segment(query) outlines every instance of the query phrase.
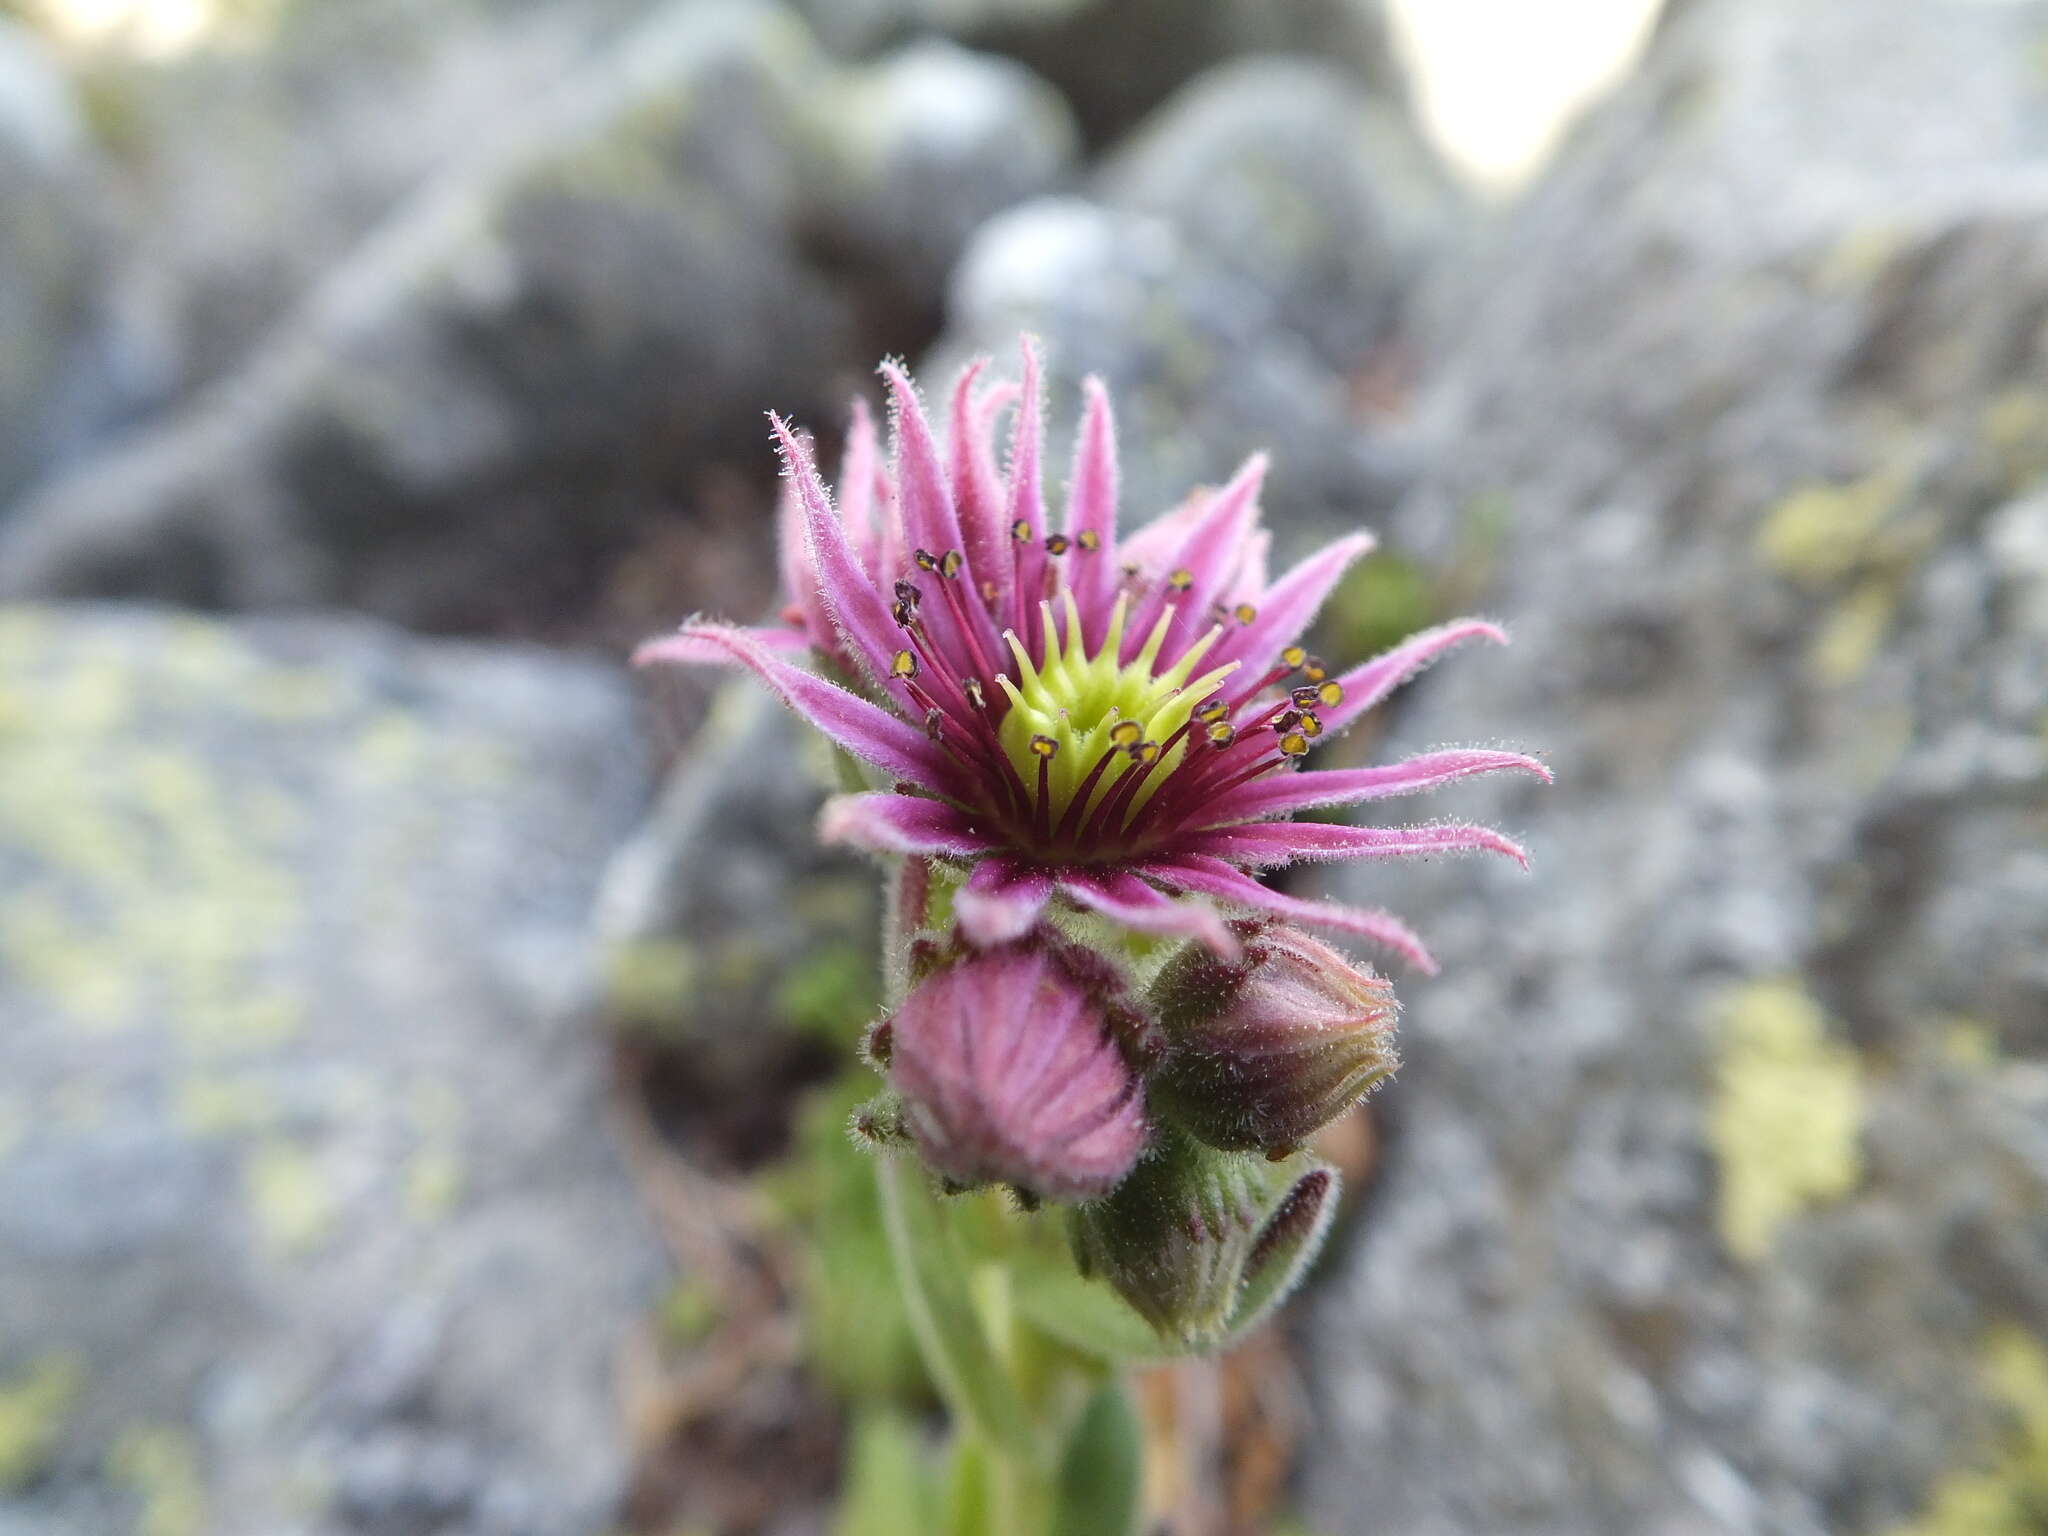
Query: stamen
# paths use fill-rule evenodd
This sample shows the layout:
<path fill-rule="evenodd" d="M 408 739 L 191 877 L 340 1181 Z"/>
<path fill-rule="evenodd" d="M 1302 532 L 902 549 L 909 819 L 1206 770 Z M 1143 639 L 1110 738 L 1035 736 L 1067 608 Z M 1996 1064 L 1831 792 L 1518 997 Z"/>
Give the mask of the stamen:
<path fill-rule="evenodd" d="M 1295 709 L 1314 709 L 1322 700 L 1322 692 L 1312 684 L 1306 684 L 1299 688 L 1291 688 L 1287 690 L 1287 697 L 1293 700 Z"/>
<path fill-rule="evenodd" d="M 1069 842 L 1074 836 L 1081 816 L 1107 767 L 1121 755 L 1117 747 L 1113 746 L 1104 751 L 1075 790 L 1054 837 L 1055 842 Z"/>
<path fill-rule="evenodd" d="M 960 550 L 948 550 L 939 563 L 940 574 L 946 579 L 951 580 L 957 577 L 964 563 L 964 556 Z"/>
<path fill-rule="evenodd" d="M 913 583 L 906 580 L 897 580 L 894 585 L 894 594 L 899 603 L 913 610 L 917 608 L 921 600 L 921 590 Z"/>
<path fill-rule="evenodd" d="M 993 603 L 997 601 L 999 594 L 999 590 L 993 581 L 985 579 L 979 583 L 982 598 L 987 603 Z"/>
<path fill-rule="evenodd" d="M 1219 751 L 1232 745 L 1236 739 L 1236 728 L 1228 722 L 1218 719 L 1206 725 L 1206 735 L 1211 746 Z"/>
<path fill-rule="evenodd" d="M 1028 748 L 1042 760 L 1049 760 L 1056 756 L 1061 746 L 1057 739 L 1041 734 L 1032 736 Z"/>
<path fill-rule="evenodd" d="M 1099 550 L 1101 542 L 1099 534 L 1094 530 L 1090 529 L 1081 531 L 1076 537 L 1076 541 L 1084 551 L 1093 552 Z"/>
<path fill-rule="evenodd" d="M 975 710 L 985 712 L 987 707 L 984 689 L 979 678 L 971 676 L 963 680 L 963 688 L 969 703 Z"/>
<path fill-rule="evenodd" d="M 1019 544 L 1024 544 L 1030 542 L 1032 537 L 1032 528 L 1027 519 L 1019 518 L 1013 522 L 1011 529 L 1012 539 Z"/>
<path fill-rule="evenodd" d="M 915 605 L 899 600 L 892 605 L 892 616 L 901 628 L 911 629 L 917 622 Z"/>
<path fill-rule="evenodd" d="M 1318 690 L 1319 701 L 1326 707 L 1334 707 L 1341 703 L 1344 697 L 1344 692 L 1340 683 L 1334 680 L 1322 682 Z"/>
<path fill-rule="evenodd" d="M 1171 573 L 1167 579 L 1168 585 L 1177 591 L 1186 591 L 1193 585 L 1193 573 L 1184 567 Z"/>
<path fill-rule="evenodd" d="M 1149 766 L 1159 759 L 1162 749 L 1157 741 L 1142 741 L 1125 749 L 1132 762 L 1144 766 Z"/>
<path fill-rule="evenodd" d="M 1193 712 L 1194 718 L 1206 725 L 1212 725 L 1225 719 L 1230 712 L 1230 705 L 1222 699 L 1212 699 L 1197 707 Z"/>
<path fill-rule="evenodd" d="M 1281 654 L 1281 660 L 1289 670 L 1301 668 L 1307 661 L 1308 654 L 1303 646 L 1297 645 L 1288 646 Z"/>
<path fill-rule="evenodd" d="M 1256 621 L 1258 612 L 1255 606 L 1247 602 L 1237 604 L 1231 611 L 1232 616 L 1242 625 L 1250 625 Z"/>
<path fill-rule="evenodd" d="M 1313 684 L 1323 682 L 1328 675 L 1326 665 L 1321 658 L 1310 656 L 1305 661 L 1302 668 L 1303 674 L 1307 681 Z"/>
<path fill-rule="evenodd" d="M 1278 743 L 1279 749 L 1286 757 L 1297 758 L 1305 756 L 1309 749 L 1309 737 L 1298 729 L 1282 735 Z"/>
<path fill-rule="evenodd" d="M 1302 717 L 1299 711 L 1289 710 L 1279 716 L 1272 722 L 1273 728 L 1277 734 L 1284 734 L 1296 728 Z"/>
<path fill-rule="evenodd" d="M 919 669 L 918 659 L 912 650 L 899 650 L 892 659 L 891 668 L 891 675 L 900 679 L 915 678 Z"/>
<path fill-rule="evenodd" d="M 1071 548 L 1071 541 L 1063 534 L 1055 533 L 1048 536 L 1044 546 L 1049 555 L 1056 556 L 1063 556 Z"/>
<path fill-rule="evenodd" d="M 938 559 L 928 550 L 918 547 L 913 553 L 914 563 L 921 569 L 927 572 L 936 572 L 939 568 Z"/>
<path fill-rule="evenodd" d="M 1139 721 L 1125 719 L 1120 721 L 1112 727 L 1110 734 L 1111 741 L 1114 747 L 1126 750 L 1142 741 L 1143 728 Z"/>
<path fill-rule="evenodd" d="M 1299 718 L 1298 727 L 1302 733 L 1312 739 L 1319 737 L 1323 733 L 1325 728 L 1319 718 L 1312 714 L 1304 713 Z"/>
<path fill-rule="evenodd" d="M 935 706 L 927 710 L 924 721 L 927 734 L 933 741 L 938 742 L 944 739 L 943 721 L 944 715 L 942 710 Z"/>

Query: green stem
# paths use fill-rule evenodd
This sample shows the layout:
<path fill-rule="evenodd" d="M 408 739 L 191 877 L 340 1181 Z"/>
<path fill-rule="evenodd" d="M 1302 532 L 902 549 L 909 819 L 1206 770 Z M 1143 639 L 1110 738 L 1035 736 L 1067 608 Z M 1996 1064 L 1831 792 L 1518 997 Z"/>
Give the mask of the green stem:
<path fill-rule="evenodd" d="M 1092 1368 L 1079 1377 L 1045 1380 L 1043 1338 L 1015 1310 L 1011 1289 L 1017 1278 L 1007 1265 L 972 1258 L 958 1239 L 950 1213 L 912 1157 L 884 1153 L 876 1163 L 886 1233 L 898 1282 L 925 1366 L 962 1434 L 972 1437 L 989 1474 L 991 1536 L 1058 1536 L 1071 1519 L 1067 1444 L 1076 1414 L 1102 1379 Z M 908 945 L 924 921 L 930 871 L 921 861 L 905 861 L 888 880 L 884 931 L 887 1004 L 893 1011 L 909 987 Z M 1111 1480 L 1129 1485 L 1109 1502 L 1136 1511 L 1136 1461 Z M 1109 1536 L 1121 1520 L 1099 1527 Z"/>

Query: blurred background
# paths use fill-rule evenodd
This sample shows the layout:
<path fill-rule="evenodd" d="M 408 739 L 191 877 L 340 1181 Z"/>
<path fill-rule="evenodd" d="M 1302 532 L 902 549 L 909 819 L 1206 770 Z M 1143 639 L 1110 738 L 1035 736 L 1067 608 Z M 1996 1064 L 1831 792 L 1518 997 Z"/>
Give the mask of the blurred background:
<path fill-rule="evenodd" d="M 771 406 L 835 440 L 882 354 L 908 356 L 935 390 L 966 357 L 1044 338 L 1060 455 L 1082 375 L 1102 373 L 1119 403 L 1128 520 L 1266 448 L 1280 555 L 1365 523 L 1384 543 L 1333 602 L 1319 645 L 1350 659 L 1461 610 L 1505 616 L 1516 646 L 1452 660 L 1334 751 L 1373 757 L 1455 740 L 1544 751 L 1557 788 L 1463 786 L 1418 812 L 1498 821 L 1531 844 L 1533 877 L 1463 864 L 1296 879 L 1409 914 L 1446 963 L 1440 980 L 1403 977 L 1407 1069 L 1324 1148 L 1350 1175 L 1348 1212 L 1314 1279 L 1275 1329 L 1229 1358 L 1145 1377 L 1150 1509 L 1175 1536 L 2028 1535 L 2048 1526 L 2048 6 L 2034 0 L 811 0 L 0 0 L 0 1536 L 692 1536 L 719 1532 L 879 1536 L 930 1409 L 844 1115 L 870 1089 L 849 1051 L 875 1004 L 872 874 L 811 846 L 815 748 L 748 689 L 624 670 L 630 644 L 700 609 L 752 617 L 773 602 Z"/>

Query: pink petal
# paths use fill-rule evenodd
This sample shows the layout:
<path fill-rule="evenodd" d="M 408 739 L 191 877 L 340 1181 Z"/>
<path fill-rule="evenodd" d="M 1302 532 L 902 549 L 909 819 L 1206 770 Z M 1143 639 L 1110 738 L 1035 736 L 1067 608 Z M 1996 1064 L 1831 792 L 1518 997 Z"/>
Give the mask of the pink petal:
<path fill-rule="evenodd" d="M 939 558 L 954 550 L 963 552 L 962 568 L 956 578 L 968 594 L 979 593 L 979 575 L 960 526 L 936 444 L 912 383 L 900 367 L 893 362 L 882 365 L 894 401 L 897 442 L 897 489 L 911 555 L 920 548 Z M 942 648 L 964 661 L 970 655 L 967 639 L 948 602 L 927 602 L 922 617 Z M 998 634 L 981 602 L 969 600 L 960 606 L 977 633 L 983 655 L 998 657 L 1004 654 Z"/>
<path fill-rule="evenodd" d="M 1251 600 L 1258 611 L 1254 623 L 1226 633 L 1212 664 L 1235 660 L 1243 662 L 1246 685 L 1265 675 L 1276 664 L 1280 652 L 1300 638 L 1349 566 L 1375 547 L 1371 535 L 1357 534 L 1337 540 L 1299 563 L 1270 588 Z"/>
<path fill-rule="evenodd" d="M 1006 860 L 991 858 L 979 862 L 965 884 L 955 893 L 954 910 L 958 926 L 970 943 L 978 947 L 993 947 L 1022 937 L 1034 926 L 1052 891 L 1052 878 L 1037 870 L 1018 866 Z"/>
<path fill-rule="evenodd" d="M 977 579 L 993 581 L 1006 613 L 1011 564 L 1000 484 L 979 423 L 975 386 L 990 359 L 976 356 L 960 374 L 952 396 L 948 437 L 949 477 L 967 560 Z"/>
<path fill-rule="evenodd" d="M 1444 653 L 1470 639 L 1484 638 L 1503 645 L 1507 643 L 1506 633 L 1494 623 L 1475 619 L 1461 619 L 1415 634 L 1383 654 L 1338 678 L 1344 692 L 1341 704 L 1320 712 L 1326 730 L 1340 729 L 1424 669 Z"/>
<path fill-rule="evenodd" d="M 1133 930 L 1160 935 L 1198 939 L 1220 956 L 1234 959 L 1241 947 L 1220 916 L 1205 901 L 1176 901 L 1131 873 L 1113 870 L 1096 873 L 1064 872 L 1058 877 L 1061 893 Z"/>
<path fill-rule="evenodd" d="M 1392 764 L 1353 770 L 1329 770 L 1267 776 L 1234 789 L 1204 808 L 1204 826 L 1216 826 L 1310 808 L 1352 804 L 1422 792 L 1466 776 L 1507 769 L 1522 770 L 1550 783 L 1551 772 L 1538 760 L 1511 752 L 1470 749 L 1453 749 L 1423 754 Z"/>
<path fill-rule="evenodd" d="M 901 643 L 901 632 L 847 541 L 844 525 L 833 510 L 806 445 L 778 415 L 770 418 L 785 463 L 785 472 L 802 505 L 808 559 L 822 612 L 829 615 L 832 629 L 845 637 L 851 656 L 865 668 L 873 680 L 902 700 L 909 697 L 891 675 L 891 659 Z"/>
<path fill-rule="evenodd" d="M 636 667 L 661 662 L 745 666 L 762 678 L 778 698 L 846 750 L 902 779 L 936 790 L 945 788 L 952 776 L 947 763 L 923 732 L 861 698 L 796 667 L 774 654 L 753 632 L 726 625 L 698 623 L 686 625 L 680 633 L 642 644 L 633 655 Z"/>
<path fill-rule="evenodd" d="M 1369 939 L 1406 958 L 1425 974 L 1435 975 L 1439 967 L 1421 940 L 1400 920 L 1387 912 L 1292 897 L 1268 888 L 1246 874 L 1218 860 L 1196 856 L 1163 861 L 1148 871 L 1160 879 L 1183 889 L 1208 895 L 1223 902 L 1306 924 L 1350 933 Z"/>
<path fill-rule="evenodd" d="M 1528 855 L 1519 845 L 1491 828 L 1454 822 L 1412 827 L 1370 827 L 1301 822 L 1268 822 L 1243 825 L 1196 833 L 1175 842 L 1176 850 L 1219 857 L 1243 864 L 1274 866 L 1296 861 L 1342 858 L 1389 858 L 1469 851 L 1489 851 L 1503 854 L 1527 869 Z"/>
<path fill-rule="evenodd" d="M 878 482 L 884 473 L 873 419 L 865 401 L 854 398 L 840 468 L 839 511 L 848 540 L 864 571 L 879 585 L 893 579 L 893 570 L 882 562 L 883 537 Z"/>
<path fill-rule="evenodd" d="M 777 505 L 778 567 L 786 604 L 784 615 L 799 622 L 803 631 L 829 647 L 836 644 L 837 634 L 819 595 L 819 585 L 810 556 L 804 520 L 804 509 L 793 479 L 785 476 L 779 491 Z"/>
<path fill-rule="evenodd" d="M 1043 394 L 1038 351 L 1034 339 L 1026 336 L 1021 343 L 1023 380 L 1020 406 L 1012 428 L 1006 515 L 1006 527 L 1023 521 L 1031 532 L 1027 542 L 1013 542 L 1016 582 L 1008 625 L 1029 643 L 1038 633 L 1035 608 L 1044 594 L 1045 565 L 1048 558 L 1042 543 L 1048 532 L 1043 501 L 1041 471 Z"/>
<path fill-rule="evenodd" d="M 1178 550 L 1166 561 L 1127 630 L 1126 653 L 1135 655 L 1166 608 L 1172 606 L 1178 615 L 1162 659 L 1168 661 L 1213 625 L 1212 606 L 1235 565 L 1241 545 L 1257 513 L 1257 498 L 1268 465 L 1264 454 L 1253 454 L 1229 483 L 1203 506 Z M 1189 578 L 1184 587 L 1177 587 L 1166 578 L 1183 571 Z"/>
<path fill-rule="evenodd" d="M 820 839 L 827 843 L 842 843 L 878 853 L 970 857 L 991 847 L 991 838 L 977 830 L 966 815 L 945 802 L 886 792 L 834 796 L 821 807 L 818 825 Z"/>
<path fill-rule="evenodd" d="M 1116 527 L 1119 485 L 1114 418 L 1107 390 L 1099 377 L 1091 375 L 1083 382 L 1086 404 L 1077 442 L 1066 510 L 1065 532 L 1076 543 L 1068 555 L 1068 582 L 1083 616 L 1083 634 L 1091 650 L 1100 644 L 1106 630 L 1119 574 Z M 1082 534 L 1093 534 L 1098 546 L 1093 551 L 1080 548 Z"/>

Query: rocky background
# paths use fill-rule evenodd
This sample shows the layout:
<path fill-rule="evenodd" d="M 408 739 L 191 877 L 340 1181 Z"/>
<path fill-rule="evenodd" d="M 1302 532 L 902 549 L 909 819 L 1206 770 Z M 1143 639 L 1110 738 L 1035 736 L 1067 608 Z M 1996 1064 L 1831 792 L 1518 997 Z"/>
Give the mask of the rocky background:
<path fill-rule="evenodd" d="M 843 1143 L 837 1065 L 872 1001 L 868 877 L 809 844 L 820 766 L 778 713 L 747 694 L 624 674 L 625 648 L 698 607 L 748 615 L 772 600 L 770 405 L 832 437 L 884 351 L 939 369 L 1037 330 L 1062 393 L 1095 370 L 1117 391 L 1133 513 L 1268 447 L 1281 554 L 1363 521 L 1388 545 L 1339 596 L 1326 649 L 1347 656 L 1470 606 L 1508 617 L 1516 646 L 1447 663 L 1358 752 L 1459 739 L 1544 750 L 1555 790 L 1447 796 L 1527 836 L 1533 879 L 1458 864 L 1348 882 L 1422 922 L 1446 975 L 1408 984 L 1408 1068 L 1343 1151 L 1363 1195 L 1284 1329 L 1230 1363 L 1146 1383 L 1155 1416 L 1181 1426 L 1165 1511 L 1176 1532 L 2017 1535 L 2048 1530 L 2048 9 L 2048 2 L 1690 0 L 1672 5 L 1642 67 L 1511 210 L 1481 210 L 1424 144 L 1372 0 L 387 0 L 298 5 L 233 5 L 219 42 L 169 63 L 63 53 L 0 10 L 0 1536 L 531 1536 L 828 1531 L 833 1487 L 887 1429 L 852 1403 L 921 1400 Z"/>

